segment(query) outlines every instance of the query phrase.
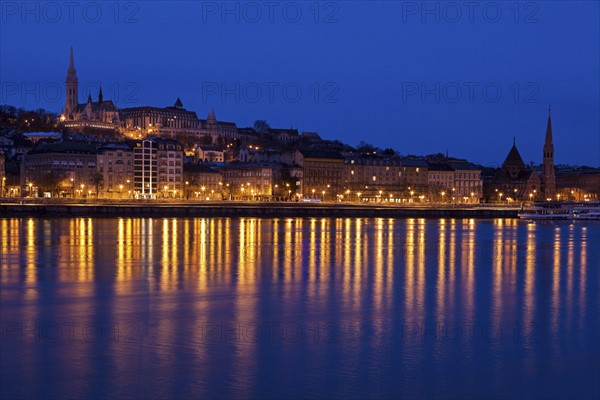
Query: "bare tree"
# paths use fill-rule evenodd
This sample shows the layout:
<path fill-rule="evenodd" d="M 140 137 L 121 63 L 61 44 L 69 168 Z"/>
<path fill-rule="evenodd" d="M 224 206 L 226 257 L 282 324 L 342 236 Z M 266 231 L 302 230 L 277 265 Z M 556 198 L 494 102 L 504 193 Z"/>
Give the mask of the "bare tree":
<path fill-rule="evenodd" d="M 103 175 L 99 172 L 96 171 L 91 174 L 90 178 L 90 182 L 94 185 L 96 194 L 96 198 L 98 198 L 99 189 L 103 182 Z"/>

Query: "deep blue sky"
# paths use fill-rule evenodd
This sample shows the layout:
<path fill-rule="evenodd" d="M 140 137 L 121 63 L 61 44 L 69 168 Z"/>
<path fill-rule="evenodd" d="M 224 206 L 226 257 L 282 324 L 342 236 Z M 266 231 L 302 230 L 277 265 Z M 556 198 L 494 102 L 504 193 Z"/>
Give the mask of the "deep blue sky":
<path fill-rule="evenodd" d="M 171 106 L 179 95 L 185 107 L 195 111 L 203 119 L 214 106 L 217 118 L 250 127 L 255 119 L 265 119 L 274 127 L 293 127 L 356 145 L 361 139 L 382 147 L 393 147 L 405 155 L 444 152 L 488 165 L 500 165 L 511 146 L 514 135 L 524 160 L 540 163 L 549 102 L 552 106 L 556 163 L 600 165 L 600 11 L 598 2 L 520 2 L 481 2 L 473 10 L 461 2 L 229 2 L 227 14 L 223 2 L 76 2 L 72 10 L 62 2 L 1 2 L 0 7 L 0 58 L 1 102 L 29 108 L 41 107 L 60 112 L 64 103 L 64 93 L 56 94 L 57 86 L 63 87 L 71 44 L 74 48 L 82 102 L 90 89 L 102 82 L 105 98 L 113 98 L 120 107 L 147 105 Z"/>

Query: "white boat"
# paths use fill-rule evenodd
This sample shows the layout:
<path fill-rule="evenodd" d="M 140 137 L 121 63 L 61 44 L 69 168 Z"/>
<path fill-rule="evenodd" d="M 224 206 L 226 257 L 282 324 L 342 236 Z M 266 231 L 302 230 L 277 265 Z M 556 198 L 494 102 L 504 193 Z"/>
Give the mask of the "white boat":
<path fill-rule="evenodd" d="M 596 211 L 597 212 L 590 212 L 577 215 L 575 215 L 573 219 L 576 220 L 600 220 L 600 212 Z"/>
<path fill-rule="evenodd" d="M 588 202 L 583 204 L 579 203 L 574 206 L 572 210 L 572 218 L 575 220 L 600 220 L 600 202 Z"/>
<path fill-rule="evenodd" d="M 522 219 L 537 220 L 600 220 L 600 202 L 584 202 L 580 203 L 566 202 L 544 202 L 542 203 L 536 203 L 532 206 L 524 207 L 517 215 Z"/>
<path fill-rule="evenodd" d="M 549 203 L 543 203 L 541 204 L 536 204 L 532 206 L 526 207 L 519 211 L 518 215 L 520 219 L 539 220 L 555 220 L 559 219 L 566 220 L 571 218 L 571 209 L 567 207 L 563 207 L 561 204 Z"/>

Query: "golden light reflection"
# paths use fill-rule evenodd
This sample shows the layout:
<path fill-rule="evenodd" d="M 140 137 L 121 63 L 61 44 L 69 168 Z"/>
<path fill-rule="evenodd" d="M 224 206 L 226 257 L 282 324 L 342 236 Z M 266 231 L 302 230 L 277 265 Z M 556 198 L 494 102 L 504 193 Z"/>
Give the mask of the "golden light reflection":
<path fill-rule="evenodd" d="M 280 254 L 281 252 L 279 244 L 280 243 L 279 232 L 280 226 L 279 228 L 280 222 L 279 218 L 272 221 L 273 226 L 272 229 L 272 243 L 270 247 L 273 254 L 273 259 L 272 257 L 273 262 L 272 267 L 271 277 L 275 282 L 279 276 L 280 262 Z"/>
<path fill-rule="evenodd" d="M 26 228 L 27 235 L 26 239 L 25 260 L 26 270 L 25 275 L 27 284 L 33 284 L 37 282 L 37 270 L 36 266 L 37 250 L 35 238 L 36 230 L 35 222 L 33 218 L 29 218 L 27 221 L 27 230 Z M 34 298 L 37 292 L 28 288 L 27 291 L 28 298 Z"/>
<path fill-rule="evenodd" d="M 523 325 L 530 324 L 532 323 L 535 310 L 535 290 L 536 268 L 536 224 L 532 223 L 527 223 L 526 255 L 525 263 L 524 302 Z"/>
<path fill-rule="evenodd" d="M 574 224 L 570 224 L 568 229 L 567 252 L 567 260 L 566 273 L 567 277 L 566 288 L 566 295 L 565 299 L 567 303 L 567 309 L 571 311 L 573 304 L 573 287 L 574 283 L 573 280 L 575 251 L 574 253 L 575 241 L 575 228 Z M 571 322 L 570 320 L 574 313 L 570 312 L 567 315 L 567 324 Z"/>
<path fill-rule="evenodd" d="M 160 219 L 121 218 L 109 219 L 80 218 L 44 220 L 26 218 L 22 219 L 0 219 L 2 262 L 0 269 L 2 283 L 22 283 L 26 289 L 13 296 L 39 300 L 39 282 L 50 279 L 81 284 L 61 287 L 81 297 L 94 300 L 97 279 L 114 280 L 115 290 L 109 292 L 112 312 L 123 309 L 125 294 L 133 294 L 148 277 L 153 281 L 152 307 L 167 315 L 183 306 L 176 301 L 161 302 L 164 296 L 190 291 L 199 296 L 193 307 L 196 317 L 212 313 L 207 295 L 217 290 L 228 291 L 231 301 L 227 316 L 241 323 L 255 320 L 265 301 L 273 301 L 275 296 L 261 298 L 261 289 L 275 284 L 277 306 L 286 314 L 305 309 L 322 316 L 337 308 L 351 318 L 389 317 L 395 298 L 408 320 L 429 317 L 433 311 L 434 317 L 452 316 L 460 306 L 460 315 L 468 321 L 476 320 L 476 314 L 502 328 L 517 320 L 524 325 L 536 321 L 537 303 L 551 310 L 551 321 L 541 328 L 556 332 L 571 325 L 584 330 L 588 284 L 596 283 L 587 268 L 597 260 L 588 243 L 595 233 L 590 226 L 530 223 L 508 220 L 483 221 L 444 219 L 301 219 L 222 219 L 218 218 Z M 491 237 L 493 260 L 480 256 L 477 243 L 486 243 Z M 69 313 L 84 315 L 91 306 L 83 301 L 67 309 Z M 491 309 L 477 305 L 477 297 L 491 300 Z M 425 305 L 429 290 L 435 297 L 434 308 Z M 34 319 L 42 308 L 32 307 L 27 317 Z M 240 347 L 241 355 L 254 351 Z M 548 258 L 541 246 L 549 246 Z"/>
<path fill-rule="evenodd" d="M 384 227 L 384 219 L 378 219 L 374 222 L 376 223 L 374 264 L 374 305 L 375 309 L 380 310 L 384 296 L 383 290 L 384 272 L 383 270 L 384 266 L 383 243 Z"/>
<path fill-rule="evenodd" d="M 561 236 L 560 227 L 556 226 L 554 229 L 554 234 L 553 245 L 554 243 L 553 254 L 552 285 L 552 318 L 551 322 L 552 328 L 552 332 L 557 332 L 559 327 L 560 301 L 560 292 L 561 270 Z"/>
<path fill-rule="evenodd" d="M 310 231 L 309 232 L 308 264 L 309 280 L 308 278 L 309 283 L 313 283 L 316 278 L 317 259 L 316 238 L 317 231 L 316 226 L 316 219 L 312 218 L 310 221 L 309 227 Z M 315 287 L 309 284 L 308 290 L 310 294 Z"/>
<path fill-rule="evenodd" d="M 355 304 L 359 302 L 359 297 L 361 290 L 361 285 L 363 262 L 363 257 L 366 253 L 368 242 L 365 238 L 364 232 L 365 226 L 365 222 L 362 218 L 355 219 L 355 238 L 361 238 L 355 242 L 354 248 L 355 252 L 354 257 L 354 261 L 352 266 L 353 270 L 352 282 L 353 288 L 353 300 Z"/>
<path fill-rule="evenodd" d="M 465 322 L 472 323 L 475 318 L 475 283 L 474 274 L 476 262 L 475 254 L 476 242 L 476 238 L 475 229 L 476 225 L 474 219 L 463 221 L 461 243 L 462 241 L 461 266 L 461 281 L 463 281 L 461 295 L 463 298 Z M 464 275 L 464 281 L 462 278 Z"/>
<path fill-rule="evenodd" d="M 447 258 L 446 249 L 446 220 L 442 218 L 439 222 L 438 253 L 437 282 L 437 312 L 438 318 L 444 318 L 445 312 L 446 297 L 445 292 L 446 285 L 445 278 L 445 266 Z"/>
<path fill-rule="evenodd" d="M 172 266 L 170 258 L 169 241 L 170 243 L 169 220 L 166 218 L 162 218 L 162 236 L 161 240 L 162 244 L 161 253 L 161 261 L 160 274 L 158 282 L 159 288 L 162 291 L 167 291 L 175 289 L 176 283 L 174 280 Z"/>
<path fill-rule="evenodd" d="M 447 292 L 447 303 L 446 305 L 449 309 L 454 308 L 455 297 L 456 275 L 457 247 L 456 242 L 456 234 L 458 229 L 457 220 L 455 219 L 450 219 L 449 234 L 448 256 L 447 260 L 449 267 L 448 275 Z"/>
<path fill-rule="evenodd" d="M 405 302 L 407 313 L 407 315 L 410 315 L 414 307 L 415 285 L 414 281 L 415 263 L 415 227 L 415 220 L 411 218 L 406 220 L 406 234 L 405 257 L 406 262 L 405 267 Z"/>
<path fill-rule="evenodd" d="M 581 234 L 579 242 L 580 247 L 579 262 L 579 299 L 578 304 L 580 312 L 579 313 L 580 331 L 583 331 L 585 324 L 586 302 L 587 274 L 588 256 L 587 252 L 588 242 L 587 238 L 588 232 L 587 227 L 583 226 L 581 229 Z"/>
<path fill-rule="evenodd" d="M 417 280 L 416 284 L 417 302 L 417 311 L 419 315 L 424 315 L 426 285 L 425 278 L 426 252 L 426 219 L 418 219 L 417 234 L 417 248 L 418 252 L 417 261 Z"/>
<path fill-rule="evenodd" d="M 503 271 L 504 259 L 505 255 L 504 238 L 505 221 L 502 219 L 494 219 L 493 244 L 493 250 L 492 254 L 493 260 L 492 289 L 492 322 L 497 326 L 501 326 L 501 318 L 503 302 L 502 291 Z"/>

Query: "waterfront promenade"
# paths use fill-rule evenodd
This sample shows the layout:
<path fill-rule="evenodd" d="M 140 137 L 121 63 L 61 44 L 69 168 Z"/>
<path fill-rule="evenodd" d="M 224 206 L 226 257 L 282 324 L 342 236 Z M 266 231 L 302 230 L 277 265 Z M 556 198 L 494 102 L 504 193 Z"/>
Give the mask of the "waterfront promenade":
<path fill-rule="evenodd" d="M 164 217 L 259 217 L 277 218 L 299 217 L 390 218 L 516 218 L 519 208 L 504 206 L 449 204 L 406 204 L 402 205 L 385 203 L 341 203 L 267 202 L 227 201 L 212 202 L 178 201 L 100 201 L 74 202 L 70 200 L 24 199 L 14 200 L 0 202 L 0 217 L 28 216 L 51 217 L 87 216 Z"/>

